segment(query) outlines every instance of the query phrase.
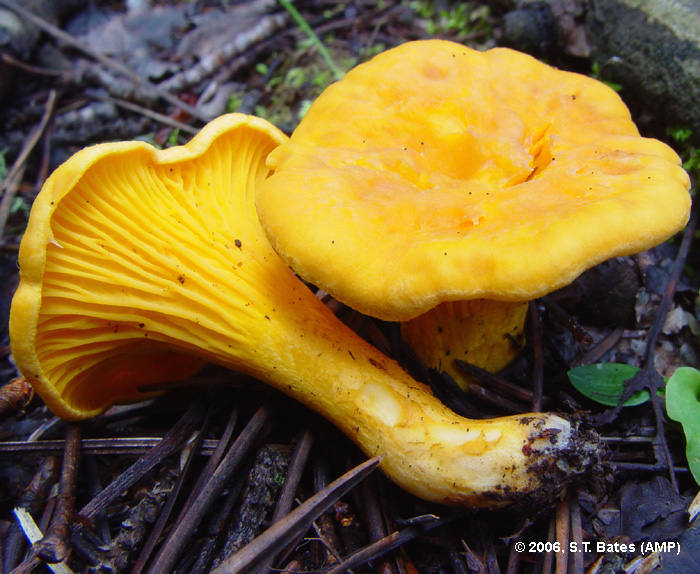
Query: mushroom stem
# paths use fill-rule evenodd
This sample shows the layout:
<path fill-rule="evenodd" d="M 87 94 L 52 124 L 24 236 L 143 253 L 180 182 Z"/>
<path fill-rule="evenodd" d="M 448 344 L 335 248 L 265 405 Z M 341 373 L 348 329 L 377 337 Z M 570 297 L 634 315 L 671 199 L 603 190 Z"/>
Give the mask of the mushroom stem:
<path fill-rule="evenodd" d="M 441 372 L 446 372 L 465 390 L 474 380 L 456 366 L 455 359 L 462 360 L 493 373 L 500 371 L 514 359 L 524 344 L 524 329 L 528 306 L 527 302 L 513 302 L 484 299 L 476 299 L 464 301 L 448 301 L 410 320 L 401 323 L 401 335 L 426 366 Z"/>
<path fill-rule="evenodd" d="M 116 401 L 140 399 L 139 385 L 186 377 L 208 361 L 255 376 L 311 407 L 332 421 L 369 455 L 383 455 L 382 468 L 394 481 L 410 492 L 429 500 L 471 506 L 496 506 L 557 487 L 556 483 L 583 469 L 593 459 L 583 437 L 570 421 L 553 414 L 534 414 L 478 421 L 461 418 L 441 404 L 429 390 L 340 322 L 287 267 L 272 249 L 259 223 L 254 207 L 255 189 L 269 174 L 264 158 L 285 137 L 264 121 L 234 114 L 215 120 L 187 145 L 160 152 L 142 143 L 107 144 L 81 151 L 54 173 L 37 198 L 20 252 L 21 283 L 13 303 L 11 322 L 12 348 L 19 367 L 58 416 L 76 419 L 95 415 Z"/>

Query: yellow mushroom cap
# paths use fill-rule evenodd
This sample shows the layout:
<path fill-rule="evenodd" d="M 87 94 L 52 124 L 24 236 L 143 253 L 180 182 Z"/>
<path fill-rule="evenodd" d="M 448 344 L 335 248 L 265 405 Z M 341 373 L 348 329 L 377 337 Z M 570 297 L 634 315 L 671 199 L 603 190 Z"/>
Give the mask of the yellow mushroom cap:
<path fill-rule="evenodd" d="M 211 122 L 187 144 L 161 151 L 143 142 L 104 143 L 79 151 L 52 174 L 35 201 L 19 253 L 20 284 L 12 302 L 10 322 L 11 351 L 20 370 L 55 414 L 67 419 L 90 418 L 114 403 L 149 398 L 139 386 L 187 378 L 223 351 L 199 352 L 200 343 L 206 340 L 209 348 L 231 348 L 232 336 L 222 337 L 216 323 L 226 323 L 225 312 L 229 301 L 251 296 L 235 282 L 242 247 L 235 242 L 238 237 L 248 239 L 245 249 L 255 248 L 255 241 L 262 244 L 260 257 L 276 257 L 264 238 L 238 224 L 234 230 L 225 219 L 244 220 L 246 199 L 252 208 L 252 188 L 269 174 L 263 158 L 287 137 L 264 120 L 234 113 Z M 234 276 L 233 288 L 224 288 L 224 269 Z M 197 283 L 199 291 L 192 297 L 188 286 Z"/>
<path fill-rule="evenodd" d="M 319 96 L 290 139 L 271 154 L 267 162 L 275 172 L 258 191 L 256 203 L 260 220 L 279 255 L 303 277 L 357 310 L 388 320 L 409 320 L 445 301 L 485 298 L 506 301 L 530 300 L 567 284 L 588 268 L 608 258 L 639 252 L 663 241 L 686 225 L 690 210 L 689 179 L 674 151 L 658 140 L 640 137 L 625 105 L 614 91 L 590 77 L 557 70 L 521 53 L 501 47 L 480 53 L 450 41 L 430 40 L 405 43 L 357 67 Z"/>

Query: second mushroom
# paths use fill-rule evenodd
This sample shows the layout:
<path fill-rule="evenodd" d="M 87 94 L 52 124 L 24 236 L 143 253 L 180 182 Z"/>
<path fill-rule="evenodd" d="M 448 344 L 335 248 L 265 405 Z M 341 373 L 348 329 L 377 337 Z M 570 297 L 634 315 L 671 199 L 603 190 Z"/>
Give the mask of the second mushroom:
<path fill-rule="evenodd" d="M 298 274 L 356 310 L 385 320 L 402 321 L 402 334 L 428 366 L 450 373 L 464 388 L 469 382 L 453 362 L 457 358 L 497 372 L 512 359 L 521 343 L 527 302 L 570 283 L 583 271 L 607 259 L 650 249 L 684 227 L 690 212 L 689 179 L 674 151 L 660 141 L 641 137 L 619 95 L 602 83 L 582 75 L 556 70 L 524 54 L 500 47 L 483 53 L 449 41 L 429 40 L 410 42 L 383 53 L 354 69 L 318 97 L 288 142 L 274 150 L 268 161 L 275 174 L 258 191 L 257 211 L 275 249 Z"/>

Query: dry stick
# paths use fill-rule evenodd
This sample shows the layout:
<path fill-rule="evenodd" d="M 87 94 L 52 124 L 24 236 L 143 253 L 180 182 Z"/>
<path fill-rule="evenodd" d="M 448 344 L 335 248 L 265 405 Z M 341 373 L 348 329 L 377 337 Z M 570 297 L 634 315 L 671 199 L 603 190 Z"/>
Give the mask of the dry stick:
<path fill-rule="evenodd" d="M 109 456 L 124 455 L 142 455 L 160 443 L 164 439 L 151 437 L 137 438 L 117 438 L 91 439 L 81 439 L 81 451 L 86 455 L 105 455 Z M 30 455 L 42 455 L 46 456 L 61 454 L 65 447 L 65 441 L 61 439 L 30 442 L 24 441 L 14 441 L 0 442 L 0 453 L 20 453 Z M 218 448 L 220 441 L 213 439 L 205 439 L 199 454 L 205 456 L 211 456 Z"/>
<path fill-rule="evenodd" d="M 272 548 L 283 547 L 309 528 L 315 518 L 326 510 L 375 469 L 381 461 L 381 457 L 374 457 L 351 470 L 309 499 L 225 561 L 209 574 L 238 574 L 252 570 L 260 565 Z"/>
<path fill-rule="evenodd" d="M 516 546 L 522 539 L 520 533 L 511 540 L 509 551 L 508 561 L 506 569 L 506 574 L 517 574 L 519 569 L 521 552 L 515 550 Z"/>
<path fill-rule="evenodd" d="M 334 564 L 341 561 L 337 549 L 340 545 L 334 529 L 328 527 L 329 518 L 327 514 L 322 513 L 313 521 L 312 526 L 317 535 L 317 542 L 327 550 L 327 564 L 330 559 L 335 560 Z M 314 459 L 313 472 L 313 480 L 314 492 L 317 493 L 328 485 L 325 461 L 318 458 Z M 300 542 L 305 536 L 306 532 L 299 532 L 296 538 L 295 538 L 285 545 L 281 552 L 278 552 L 277 557 L 278 563 L 282 563 L 288 560 L 291 555 L 297 548 Z M 312 555 L 317 553 L 312 549 Z"/>
<path fill-rule="evenodd" d="M 26 63 L 11 56 L 4 51 L 0 56 L 3 63 L 16 68 L 25 73 L 43 76 L 54 77 L 58 77 L 66 74 L 65 70 L 58 70 L 34 66 Z"/>
<path fill-rule="evenodd" d="M 293 506 L 296 494 L 313 442 L 313 434 L 310 428 L 306 427 L 302 433 L 296 444 L 291 457 L 288 469 L 280 494 L 278 502 L 270 522 L 272 524 L 276 523 L 284 517 L 289 514 Z M 279 554 L 278 552 L 273 552 L 268 557 L 260 566 L 257 570 L 259 574 L 265 574 L 271 565 Z"/>
<path fill-rule="evenodd" d="M 521 413 L 525 410 L 522 405 L 514 402 L 477 384 L 469 384 L 466 390 L 466 394 L 479 398 L 488 402 L 493 405 L 497 406 L 507 412 L 515 414 Z"/>
<path fill-rule="evenodd" d="M 467 571 L 466 552 L 460 550 L 455 540 L 459 538 L 453 533 L 444 532 L 447 530 L 443 529 L 444 534 L 437 535 L 441 540 L 442 545 L 448 555 L 452 568 L 453 574 L 470 574 L 473 570 Z M 411 564 L 407 566 L 403 563 L 397 563 L 399 574 L 405 574 L 414 571 L 415 565 Z"/>
<path fill-rule="evenodd" d="M 222 534 L 226 524 L 230 519 L 235 506 L 243 490 L 248 477 L 245 473 L 239 473 L 228 487 L 223 502 L 217 503 L 217 509 L 213 516 L 208 521 L 205 529 L 197 537 L 202 540 L 199 546 L 196 558 L 187 567 L 189 574 L 203 574 L 209 571 Z"/>
<path fill-rule="evenodd" d="M 33 555 L 31 555 L 11 571 L 10 570 L 9 574 L 28 574 L 31 572 L 42 563 L 40 559 Z"/>
<path fill-rule="evenodd" d="M 673 297 L 681 277 L 684 265 L 694 236 L 698 214 L 693 213 L 683 234 L 682 240 L 668 279 L 655 319 L 650 328 L 646 340 L 646 348 L 644 356 L 644 365 L 636 375 L 627 381 L 627 386 L 616 407 L 605 412 L 596 419 L 599 424 L 606 424 L 611 422 L 616 418 L 624 404 L 634 392 L 641 390 L 639 385 L 633 382 L 641 380 L 647 382 L 642 386 L 650 391 L 652 405 L 657 423 L 657 432 L 653 443 L 655 448 L 661 450 L 661 456 L 655 451 L 657 460 L 663 458 L 669 473 L 669 477 L 674 488 L 678 489 L 672 457 L 665 438 L 664 422 L 664 413 L 656 391 L 664 386 L 663 379 L 654 366 L 654 360 L 658 338 L 661 333 L 665 319 L 670 309 Z"/>
<path fill-rule="evenodd" d="M 666 470 L 668 470 L 668 467 L 662 464 L 649 464 L 643 463 L 621 462 L 615 461 L 613 460 L 608 463 L 615 469 L 619 469 L 628 471 L 645 472 L 654 473 Z M 689 468 L 682 466 L 674 466 L 673 469 L 676 472 L 680 472 L 682 473 L 689 472 Z"/>
<path fill-rule="evenodd" d="M 497 375 L 470 363 L 458 359 L 454 361 L 462 371 L 471 376 L 486 384 L 488 388 L 496 389 L 519 400 L 524 401 L 529 403 L 533 401 L 533 392 L 530 390 L 515 384 Z"/>
<path fill-rule="evenodd" d="M 95 97 L 96 100 L 110 103 L 154 120 L 160 123 L 181 131 L 192 135 L 197 134 L 199 130 L 185 123 L 175 120 L 167 115 L 156 112 L 144 107 L 119 98 L 109 96 L 105 97 Z"/>
<path fill-rule="evenodd" d="M 42 137 L 41 154 L 41 158 L 35 176 L 34 188 L 39 191 L 48 177 L 51 168 L 51 160 L 52 138 L 54 120 L 55 120 L 54 116 L 52 115 Z"/>
<path fill-rule="evenodd" d="M 225 457 L 210 479 L 194 500 L 187 514 L 179 524 L 175 526 L 170 535 L 163 545 L 148 574 L 167 574 L 171 572 L 184 546 L 201 522 L 205 514 L 222 491 L 232 474 L 238 467 L 249 450 L 258 439 L 265 426 L 271 417 L 271 409 L 266 405 L 262 405 L 253 416 L 240 435 L 230 448 Z"/>
<path fill-rule="evenodd" d="M 589 347 L 594 344 L 594 339 L 586 329 L 573 317 L 549 296 L 544 296 L 540 299 L 547 308 L 565 327 L 574 337 L 578 343 L 585 347 Z"/>
<path fill-rule="evenodd" d="M 543 354 L 542 327 L 536 301 L 530 303 L 528 311 L 530 320 L 531 330 L 531 343 L 533 350 L 533 391 L 532 408 L 533 412 L 542 412 L 543 382 L 544 365 Z"/>
<path fill-rule="evenodd" d="M 197 496 L 207 483 L 219 465 L 226 453 L 233 435 L 238 418 L 238 407 L 233 407 L 229 415 L 229 418 L 216 447 L 212 453 L 204 468 L 202 470 L 194 486 L 193 486 L 191 495 L 184 505 L 183 512 L 189 509 L 192 500 Z"/>
<path fill-rule="evenodd" d="M 237 421 L 238 409 L 234 407 L 231 411 L 227 424 L 217 445 L 213 451 L 207 463 L 200 473 L 196 482 L 192 488 L 190 495 L 184 503 L 182 508 L 178 516 L 175 521 L 175 524 L 180 524 L 183 520 L 191 505 L 216 469 L 227 450 Z M 161 534 L 160 527 L 160 519 L 156 526 L 151 533 L 147 542 L 132 569 L 131 574 L 140 574 L 143 570 L 151 556 L 156 544 L 159 540 Z"/>
<path fill-rule="evenodd" d="M 151 530 L 149 535 L 132 569 L 132 574 L 140 574 L 154 549 L 170 515 L 184 483 L 185 479 L 188 478 L 188 471 L 191 466 L 192 462 L 199 452 L 210 425 L 212 414 L 213 404 L 210 404 L 201 427 L 191 447 L 190 452 L 180 473 L 165 503 L 159 512 L 155 523 Z"/>
<path fill-rule="evenodd" d="M 0 0 L 0 5 L 14 12 L 33 23 L 37 27 L 48 34 L 118 73 L 122 74 L 133 83 L 157 95 L 175 107 L 183 110 L 193 117 L 205 123 L 210 120 L 195 108 L 187 104 L 172 94 L 145 79 L 140 77 L 127 67 L 119 62 L 101 54 L 94 52 L 62 30 L 10 0 Z"/>
<path fill-rule="evenodd" d="M 569 507 L 567 500 L 563 500 L 558 503 L 555 516 L 556 532 L 556 541 L 559 546 L 559 551 L 555 553 L 555 574 L 567 574 L 568 560 L 569 524 L 570 524 Z"/>
<path fill-rule="evenodd" d="M 81 445 L 81 451 L 83 454 L 83 466 L 86 470 L 88 486 L 88 491 L 91 498 L 98 495 L 103 489 L 103 485 L 99 475 L 99 471 L 95 457 L 89 456 L 85 456 L 85 452 L 82 449 L 82 442 Z M 107 517 L 107 513 L 103 511 L 96 515 L 93 520 L 94 532 L 98 539 L 104 544 L 108 544 L 111 539 L 111 534 Z"/>
<path fill-rule="evenodd" d="M 571 363 L 570 367 L 585 365 L 594 363 L 610 350 L 615 347 L 620 340 L 624 332 L 624 328 L 620 327 L 612 331 L 594 346 L 587 350 Z"/>
<path fill-rule="evenodd" d="M 107 508 L 109 504 L 142 477 L 153 469 L 153 467 L 182 446 L 204 415 L 204 406 L 199 401 L 190 407 L 177 423 L 165 434 L 162 440 L 106 487 L 99 495 L 95 497 L 80 511 L 79 516 L 86 519 L 91 519 L 101 511 Z"/>
<path fill-rule="evenodd" d="M 0 386 L 0 419 L 3 420 L 7 417 L 13 416 L 24 411 L 25 407 L 33 400 L 34 394 L 34 390 L 24 377 L 17 377 L 9 382 Z M 9 349 L 7 353 L 1 353 L 5 356 L 9 355 Z"/>
<path fill-rule="evenodd" d="M 159 88 L 164 89 L 178 91 L 186 89 L 201 82 L 219 69 L 233 58 L 240 54 L 251 46 L 269 37 L 286 25 L 288 19 L 285 13 L 261 16 L 251 27 L 239 34 L 231 41 L 226 43 L 217 51 L 204 57 L 195 65 L 161 82 Z"/>
<path fill-rule="evenodd" d="M 387 536 L 388 531 L 380 503 L 377 490 L 377 480 L 367 480 L 361 486 L 362 498 L 365 502 L 364 506 L 368 533 L 369 542 L 376 542 Z M 377 479 L 376 475 L 372 478 Z"/>
<path fill-rule="evenodd" d="M 313 432 L 307 426 L 302 433 L 294 448 L 290 462 L 288 471 L 283 484 L 278 503 L 271 520 L 273 524 L 280 520 L 290 512 L 294 502 L 297 489 L 313 443 Z"/>
<path fill-rule="evenodd" d="M 48 97 L 42 117 L 39 124 L 25 143 L 13 165 L 2 184 L 0 191 L 3 195 L 0 205 L 0 238 L 4 235 L 4 231 L 14 198 L 16 194 L 29 155 L 39 141 L 45 129 L 54 110 L 57 94 L 55 90 L 51 90 Z"/>
<path fill-rule="evenodd" d="M 553 558 L 553 553 L 547 552 L 544 556 L 542 567 L 541 574 L 551 574 L 552 570 Z M 548 532 L 548 542 L 554 542 L 555 536 L 555 520 L 553 516 L 550 520 Z"/>
<path fill-rule="evenodd" d="M 69 539 L 75 503 L 75 489 L 80 448 L 81 427 L 78 423 L 68 424 L 66 431 L 66 445 L 59 483 L 59 491 L 54 516 L 43 538 L 34 544 L 33 549 L 37 557 L 51 564 L 59 563 L 66 559 L 70 553 L 70 546 Z"/>
<path fill-rule="evenodd" d="M 369 537 L 369 541 L 376 542 L 387 536 L 393 528 L 393 524 L 388 517 L 391 513 L 386 508 L 386 500 L 381 494 L 381 485 L 382 475 L 374 475 L 371 479 L 362 483 L 361 490 Z M 387 558 L 384 562 L 377 565 L 377 570 L 386 574 L 390 574 L 404 571 L 404 557 L 398 552 L 392 556 L 393 560 Z M 453 548 L 447 548 L 452 560 L 457 551 Z"/>
<path fill-rule="evenodd" d="M 362 549 L 354 553 L 332 569 L 328 570 L 325 574 L 342 574 L 355 567 L 377 558 L 415 538 L 429 531 L 452 521 L 456 518 L 456 515 L 451 517 L 433 519 L 392 533 L 378 541 L 369 545 Z"/>
<path fill-rule="evenodd" d="M 58 478 L 61 461 L 58 456 L 49 456 L 44 459 L 38 469 L 27 488 L 21 496 L 16 506 L 25 510 L 31 515 L 38 513 L 44 505 L 49 491 Z M 3 572 L 10 572 L 19 562 L 24 549 L 24 534 L 18 523 L 13 521 L 10 525 L 5 539 L 6 543 L 3 561 L 4 567 Z"/>
<path fill-rule="evenodd" d="M 582 529 L 581 512 L 579 504 L 577 500 L 572 500 L 570 510 L 571 518 L 571 540 L 576 543 L 577 552 L 573 553 L 573 574 L 584 574 L 583 530 Z"/>

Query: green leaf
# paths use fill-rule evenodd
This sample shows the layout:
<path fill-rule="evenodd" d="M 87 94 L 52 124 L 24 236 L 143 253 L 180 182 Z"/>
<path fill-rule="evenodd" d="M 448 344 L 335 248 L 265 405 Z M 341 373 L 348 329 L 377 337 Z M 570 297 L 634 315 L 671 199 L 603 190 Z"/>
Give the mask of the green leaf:
<path fill-rule="evenodd" d="M 690 367 L 679 367 L 669 379 L 666 388 L 666 408 L 668 417 L 682 424 L 686 440 L 686 455 L 689 467 L 696 481 L 700 486 L 700 371 Z"/>
<path fill-rule="evenodd" d="M 578 392 L 601 404 L 608 406 L 616 406 L 625 390 L 627 380 L 631 378 L 638 372 L 638 368 L 627 364 L 607 363 L 586 365 L 571 369 L 568 373 L 569 380 Z M 649 400 L 650 394 L 647 390 L 634 393 L 622 406 L 633 406 L 641 404 Z"/>

